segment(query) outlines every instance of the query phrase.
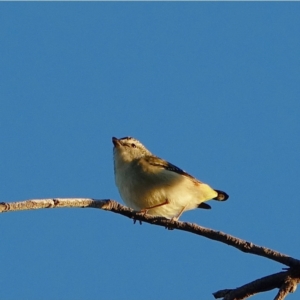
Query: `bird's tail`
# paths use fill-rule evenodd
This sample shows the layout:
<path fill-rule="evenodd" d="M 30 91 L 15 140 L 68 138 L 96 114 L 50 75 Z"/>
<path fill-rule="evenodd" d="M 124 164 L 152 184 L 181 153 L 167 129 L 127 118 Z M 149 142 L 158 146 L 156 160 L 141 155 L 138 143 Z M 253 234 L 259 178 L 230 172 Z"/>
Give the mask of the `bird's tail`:
<path fill-rule="evenodd" d="M 214 198 L 212 199 L 220 201 L 226 201 L 229 197 L 229 195 L 228 194 L 224 192 L 219 190 L 214 190 L 219 194 Z"/>

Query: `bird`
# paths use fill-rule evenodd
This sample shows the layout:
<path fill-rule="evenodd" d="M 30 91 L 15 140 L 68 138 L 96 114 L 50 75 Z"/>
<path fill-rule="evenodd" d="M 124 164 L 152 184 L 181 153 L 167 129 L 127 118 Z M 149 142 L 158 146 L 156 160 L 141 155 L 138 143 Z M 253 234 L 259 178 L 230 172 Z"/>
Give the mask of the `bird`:
<path fill-rule="evenodd" d="M 209 200 L 225 201 L 230 197 L 223 191 L 214 189 L 207 184 L 202 182 L 178 167 L 154 155 L 139 141 L 132 137 L 126 137 L 120 138 L 112 137 L 115 182 L 121 197 L 126 205 L 134 210 L 150 215 L 164 217 L 176 221 L 179 219 L 183 212 L 198 208 L 209 209 L 212 207 L 205 202 Z"/>

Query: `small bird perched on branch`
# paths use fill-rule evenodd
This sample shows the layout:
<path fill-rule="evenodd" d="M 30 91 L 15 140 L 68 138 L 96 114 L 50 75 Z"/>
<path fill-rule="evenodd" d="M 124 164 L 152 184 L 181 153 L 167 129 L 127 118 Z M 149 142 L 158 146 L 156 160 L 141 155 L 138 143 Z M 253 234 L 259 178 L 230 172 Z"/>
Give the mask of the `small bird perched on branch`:
<path fill-rule="evenodd" d="M 204 202 L 212 199 L 220 201 L 225 201 L 229 197 L 225 192 L 211 188 L 210 186 L 198 180 L 181 169 L 170 163 L 154 155 L 142 144 L 137 140 L 131 137 L 126 137 L 119 139 L 113 137 L 112 140 L 114 147 L 113 151 L 114 157 L 114 166 L 115 180 L 121 196 L 126 205 L 135 210 L 153 215 L 165 217 L 177 221 L 184 211 L 199 208 L 210 209 L 211 207 Z"/>

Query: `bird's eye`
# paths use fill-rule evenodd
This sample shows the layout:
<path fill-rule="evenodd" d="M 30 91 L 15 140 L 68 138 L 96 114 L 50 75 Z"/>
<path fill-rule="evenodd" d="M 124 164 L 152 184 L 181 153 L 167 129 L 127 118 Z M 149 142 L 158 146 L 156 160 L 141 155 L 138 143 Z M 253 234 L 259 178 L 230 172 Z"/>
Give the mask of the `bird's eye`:
<path fill-rule="evenodd" d="M 133 143 L 130 145 L 134 148 L 136 148 L 136 145 Z"/>

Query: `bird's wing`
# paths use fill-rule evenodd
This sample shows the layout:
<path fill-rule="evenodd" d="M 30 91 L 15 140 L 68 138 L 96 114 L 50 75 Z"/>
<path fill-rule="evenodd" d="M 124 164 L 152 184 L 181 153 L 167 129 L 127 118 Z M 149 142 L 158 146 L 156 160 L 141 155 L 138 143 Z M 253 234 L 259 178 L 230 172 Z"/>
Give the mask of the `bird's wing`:
<path fill-rule="evenodd" d="M 178 174 L 186 176 L 193 180 L 200 181 L 198 180 L 183 170 L 172 164 L 158 157 L 149 156 L 145 156 L 144 158 L 146 162 L 154 166 L 163 168 L 164 169 L 169 171 L 174 172 Z"/>

